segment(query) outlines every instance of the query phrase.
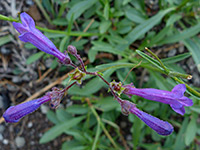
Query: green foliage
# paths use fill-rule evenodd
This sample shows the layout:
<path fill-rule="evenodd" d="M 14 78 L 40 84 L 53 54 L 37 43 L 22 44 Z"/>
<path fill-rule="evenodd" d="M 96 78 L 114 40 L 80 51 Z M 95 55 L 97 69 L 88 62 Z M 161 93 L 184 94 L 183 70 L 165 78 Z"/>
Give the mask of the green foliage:
<path fill-rule="evenodd" d="M 71 136 L 70 140 L 62 143 L 62 150 L 86 150 L 90 149 L 95 150 L 104 150 L 125 149 L 126 144 L 134 150 L 138 149 L 155 150 L 153 149 L 166 150 L 174 150 L 197 149 L 200 132 L 200 127 L 197 118 L 200 113 L 199 99 L 200 95 L 194 87 L 190 87 L 186 79 L 187 75 L 185 71 L 175 63 L 184 60 L 191 56 L 200 72 L 200 41 L 199 39 L 200 25 L 198 10 L 200 6 L 198 0 L 160 0 L 158 4 L 159 8 L 154 15 L 154 10 L 147 8 L 144 0 L 82 0 L 75 0 L 69 1 L 61 0 L 57 1 L 45 0 L 40 1 L 36 0 L 38 6 L 49 23 L 55 26 L 63 27 L 63 31 L 59 28 L 54 30 L 38 27 L 37 28 L 44 32 L 63 53 L 69 44 L 77 46 L 77 50 L 86 52 L 91 63 L 87 66 L 89 70 L 100 71 L 107 80 L 115 79 L 124 80 L 130 69 L 141 63 L 137 68 L 144 68 L 140 74 L 147 72 L 149 80 L 141 84 L 136 75 L 139 72 L 131 72 L 124 83 L 127 84 L 133 82 L 135 86 L 149 87 L 170 90 L 178 83 L 185 83 L 187 87 L 187 91 L 194 100 L 194 106 L 190 107 L 183 117 L 173 112 L 167 105 L 145 100 L 137 97 L 128 98 L 127 96 L 122 95 L 124 99 L 128 99 L 137 103 L 137 106 L 149 113 L 156 116 L 161 119 L 169 121 L 175 127 L 175 131 L 170 136 L 166 137 L 158 135 L 148 127 L 140 120 L 132 115 L 126 118 L 128 127 L 122 129 L 119 125 L 122 116 L 119 104 L 107 93 L 107 86 L 98 77 L 86 76 L 86 80 L 81 87 L 75 86 L 68 91 L 74 104 L 65 109 L 59 109 L 55 112 L 49 111 L 47 115 L 48 119 L 55 125 L 45 133 L 40 140 L 40 143 L 45 143 L 53 140 L 62 134 L 66 136 Z M 154 53 L 144 51 L 144 47 L 148 47 L 156 50 L 169 44 L 179 43 L 182 42 L 189 52 L 180 54 L 172 57 L 159 59 L 155 57 Z M 27 58 L 27 63 L 29 64 L 41 58 L 46 59 L 49 55 L 39 52 Z M 10 35 L 0 38 L 0 46 L 12 41 L 12 37 Z M 101 53 L 109 53 L 116 59 L 103 58 L 95 59 Z M 16 21 L 18 20 L 0 15 L 0 20 Z M 92 18 L 94 21 L 85 32 L 83 30 L 92 22 Z M 69 82 L 67 78 L 63 83 L 64 87 Z M 56 67 L 58 63 L 53 63 L 52 68 Z M 82 36 L 82 40 L 77 40 L 78 36 Z M 26 44 L 26 48 L 35 48 Z M 59 4 L 58 11 L 54 6 Z M 87 103 L 87 99 L 91 102 L 92 106 Z M 131 139 L 126 139 L 131 134 Z M 125 144 L 121 140 L 125 138 Z M 89 51 L 83 51 L 89 48 Z M 148 13 L 153 14 L 151 17 Z"/>

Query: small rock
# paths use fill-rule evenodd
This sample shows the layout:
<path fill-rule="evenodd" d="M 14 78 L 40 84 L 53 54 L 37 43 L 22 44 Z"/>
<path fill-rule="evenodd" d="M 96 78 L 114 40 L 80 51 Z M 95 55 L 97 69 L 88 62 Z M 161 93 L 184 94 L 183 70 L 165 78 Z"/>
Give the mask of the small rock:
<path fill-rule="evenodd" d="M 120 122 L 120 126 L 123 128 L 124 128 L 128 125 L 127 124 L 125 121 L 121 121 L 123 122 Z"/>
<path fill-rule="evenodd" d="M 28 123 L 28 128 L 31 128 L 33 125 L 33 123 L 31 122 Z"/>
<path fill-rule="evenodd" d="M 198 73 L 193 72 L 195 73 L 192 74 L 193 78 L 193 81 L 196 86 L 199 86 L 200 84 L 200 79 Z"/>
<path fill-rule="evenodd" d="M 5 131 L 5 126 L 1 125 L 0 126 L 0 133 L 3 133 L 4 129 Z"/>
<path fill-rule="evenodd" d="M 8 90 L 11 91 L 16 91 L 16 87 L 12 85 L 8 84 L 7 87 Z"/>
<path fill-rule="evenodd" d="M 25 0 L 26 4 L 30 6 L 34 4 L 35 3 L 31 0 L 26 0 L 26 2 Z"/>
<path fill-rule="evenodd" d="M 0 94 L 0 109 L 4 108 L 3 98 Z"/>
<path fill-rule="evenodd" d="M 169 57 L 175 56 L 177 50 L 175 49 L 173 49 L 169 51 L 167 55 Z"/>
<path fill-rule="evenodd" d="M 45 66 L 48 68 L 50 68 L 52 64 L 53 60 L 54 59 L 48 58 L 50 59 L 46 59 L 45 62 Z"/>
<path fill-rule="evenodd" d="M 29 74 L 26 74 L 22 76 L 22 80 L 28 82 L 30 82 L 30 76 L 27 75 Z"/>
<path fill-rule="evenodd" d="M 127 135 L 126 137 L 127 141 L 131 141 L 132 139 L 132 135 Z"/>
<path fill-rule="evenodd" d="M 41 112 L 44 114 L 48 114 L 47 113 L 49 109 L 49 107 L 45 105 L 41 105 L 40 110 L 41 108 Z"/>
<path fill-rule="evenodd" d="M 41 137 L 44 135 L 41 133 L 39 133 L 38 136 Z"/>
<path fill-rule="evenodd" d="M 184 51 L 184 46 L 182 44 L 181 47 L 180 45 L 178 49 L 179 53 L 183 53 Z"/>
<path fill-rule="evenodd" d="M 23 137 L 19 137 L 19 136 L 15 138 L 15 142 L 17 147 L 20 148 L 24 146 L 25 144 L 25 139 Z"/>
<path fill-rule="evenodd" d="M 11 50 L 3 46 L 2 45 L 1 52 L 3 55 L 9 55 L 11 52 Z"/>
<path fill-rule="evenodd" d="M 1 133 L 0 135 L 0 141 L 4 140 L 3 139 L 3 137 Z"/>
<path fill-rule="evenodd" d="M 21 78 L 17 76 L 15 76 L 12 78 L 12 82 L 16 83 L 20 83 L 21 82 Z"/>
<path fill-rule="evenodd" d="M 195 66 L 194 62 L 192 58 L 189 58 L 187 62 L 186 63 L 188 67 L 189 67 L 192 72 L 193 70 L 195 67 Z"/>
<path fill-rule="evenodd" d="M 35 145 L 35 142 L 33 141 L 30 142 L 31 145 Z"/>
<path fill-rule="evenodd" d="M 3 144 L 7 145 L 9 142 L 7 139 L 4 139 L 3 142 Z"/>

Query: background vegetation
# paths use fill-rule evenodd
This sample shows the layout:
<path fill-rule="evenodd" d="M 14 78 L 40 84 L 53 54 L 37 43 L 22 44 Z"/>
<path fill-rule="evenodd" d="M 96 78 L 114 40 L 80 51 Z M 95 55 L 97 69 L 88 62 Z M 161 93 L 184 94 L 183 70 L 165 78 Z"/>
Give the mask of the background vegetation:
<path fill-rule="evenodd" d="M 119 105 L 107 91 L 107 86 L 99 78 L 88 76 L 81 87 L 75 86 L 68 92 L 68 96 L 63 101 L 64 107 L 54 110 L 49 110 L 46 117 L 54 124 L 40 139 L 41 144 L 50 142 L 57 139 L 62 134 L 64 140 L 62 140 L 62 150 L 80 150 L 97 149 L 101 150 L 122 149 L 170 150 L 199 149 L 200 145 L 200 129 L 199 118 L 200 108 L 199 104 L 200 97 L 199 88 L 200 82 L 194 78 L 199 78 L 200 64 L 200 41 L 199 37 L 200 27 L 200 2 L 197 0 L 163 0 L 157 1 L 149 0 L 145 1 L 139 0 L 75 0 L 71 1 L 63 0 L 35 0 L 38 9 L 44 19 L 37 22 L 38 28 L 58 47 L 60 51 L 64 52 L 69 44 L 76 46 L 80 54 L 84 60 L 89 70 L 102 72 L 108 81 L 116 80 L 128 84 L 132 82 L 136 87 L 144 88 L 146 87 L 167 90 L 171 90 L 176 84 L 181 83 L 187 84 L 187 96 L 193 100 L 194 104 L 191 108 L 186 108 L 186 113 L 183 117 L 175 113 L 168 105 L 146 100 L 140 97 L 134 96 L 132 98 L 122 95 L 122 99 L 128 99 L 136 103 L 139 108 L 163 120 L 170 122 L 174 127 L 175 131 L 169 136 L 165 137 L 159 135 L 147 126 L 140 120 L 133 115 L 123 116 Z M 40 61 L 46 66 L 42 73 L 49 77 L 54 77 L 49 80 L 56 85 L 48 84 L 54 86 L 61 83 L 60 87 L 67 85 L 68 81 L 66 73 L 72 68 L 62 66 L 51 56 L 40 51 L 34 52 L 35 47 L 30 44 L 25 44 L 25 48 L 30 50 L 25 64 L 30 66 Z M 4 45 L 12 41 L 13 35 L 10 34 L 5 36 L 0 37 L 0 46 Z M 160 63 L 152 54 L 144 49 L 146 47 L 150 48 L 163 62 L 164 68 Z M 12 73 L 20 77 L 25 72 L 16 66 Z M 50 88 L 44 89 L 38 86 L 36 96 L 43 94 Z M 0 16 L 1 20 L 17 21 L 20 18 L 15 18 Z M 126 80 L 124 80 L 133 66 L 138 66 L 128 76 Z M 45 78 L 39 76 L 39 80 L 45 87 Z M 47 75 L 50 71 L 57 75 L 57 79 L 52 75 Z M 46 27 L 40 27 L 40 22 L 44 22 Z M 189 74 L 193 75 L 193 79 L 189 81 Z M 32 96 L 35 94 L 30 91 Z M 191 63 L 187 63 L 190 59 Z"/>

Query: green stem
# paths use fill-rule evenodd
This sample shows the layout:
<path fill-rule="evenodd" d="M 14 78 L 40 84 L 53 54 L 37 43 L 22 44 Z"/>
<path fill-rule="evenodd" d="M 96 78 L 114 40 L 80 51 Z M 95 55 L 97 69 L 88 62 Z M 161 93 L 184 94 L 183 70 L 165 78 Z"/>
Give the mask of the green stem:
<path fill-rule="evenodd" d="M 168 75 L 169 71 L 164 65 L 162 62 L 155 53 L 154 53 L 146 47 L 145 46 L 145 50 L 146 50 L 153 56 L 158 60 L 161 66 L 165 71 Z"/>
<path fill-rule="evenodd" d="M 68 3 L 68 2 L 69 1 L 65 2 L 62 4 L 60 9 L 59 10 L 58 17 L 59 19 L 62 15 Z"/>
<path fill-rule="evenodd" d="M 92 148 L 92 150 L 95 150 L 96 148 L 97 142 L 99 138 L 100 134 L 100 123 L 98 121 L 96 134 Z"/>
<path fill-rule="evenodd" d="M 96 35 L 96 36 L 100 35 L 97 33 L 93 33 L 79 32 L 71 32 L 69 33 L 65 31 L 55 30 L 44 28 L 37 26 L 36 27 L 36 28 L 42 31 L 49 32 L 49 33 L 53 33 L 64 34 L 68 36 L 81 36 L 85 37 L 92 36 Z"/>
<path fill-rule="evenodd" d="M 43 7 L 39 0 L 35 0 L 36 3 L 38 7 L 39 7 L 47 21 L 51 24 L 52 24 L 51 20 L 49 16 Z"/>
<path fill-rule="evenodd" d="M 2 20 L 14 22 L 18 22 L 20 20 L 14 19 L 15 18 L 5 16 L 0 14 L 0 20 Z"/>
<path fill-rule="evenodd" d="M 92 112 L 95 116 L 97 120 L 98 124 L 99 123 L 105 134 L 111 142 L 116 149 L 120 149 L 119 148 L 115 142 L 112 138 L 108 131 L 106 129 L 99 116 L 96 111 L 92 105 L 90 105 L 90 108 Z"/>
<path fill-rule="evenodd" d="M 168 75 L 171 76 L 184 78 L 189 80 L 192 79 L 192 75 L 186 74 L 184 74 L 177 72 L 170 71 Z"/>
<path fill-rule="evenodd" d="M 176 8 L 176 12 L 186 5 L 186 3 L 190 1 L 191 0 L 186 0 L 181 3 L 183 4 L 181 4 Z"/>

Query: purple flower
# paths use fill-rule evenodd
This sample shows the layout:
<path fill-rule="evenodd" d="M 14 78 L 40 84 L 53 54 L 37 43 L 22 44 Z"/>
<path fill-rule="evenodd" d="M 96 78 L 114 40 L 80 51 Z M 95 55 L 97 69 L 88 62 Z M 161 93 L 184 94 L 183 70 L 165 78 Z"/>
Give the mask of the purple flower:
<path fill-rule="evenodd" d="M 52 99 L 51 98 L 50 96 L 44 96 L 41 98 L 30 101 L 14 106 L 9 107 L 4 113 L 3 116 L 6 122 L 12 123 L 16 123 L 17 122 L 23 117 L 26 115 L 31 113 L 40 107 L 40 105 Z"/>
<path fill-rule="evenodd" d="M 71 61 L 68 55 L 69 54 L 64 54 L 60 52 L 52 42 L 37 29 L 35 28 L 35 24 L 34 20 L 26 13 L 24 12 L 20 14 L 20 19 L 21 17 L 22 24 L 20 23 L 13 22 L 13 25 L 16 30 L 21 34 L 19 37 L 21 41 L 25 42 L 29 42 L 31 43 L 39 49 L 58 58 L 60 61 L 61 62 L 65 64 L 69 64 Z"/>
<path fill-rule="evenodd" d="M 142 89 L 136 88 L 131 84 L 129 85 L 122 86 L 126 89 L 122 92 L 130 96 L 131 95 L 136 95 L 144 98 L 147 99 L 160 102 L 167 104 L 169 104 L 174 111 L 182 115 L 184 115 L 185 111 L 184 106 L 192 106 L 193 104 L 192 100 L 184 96 L 184 92 L 186 91 L 186 86 L 183 84 L 179 84 L 175 86 L 172 90 L 173 91 L 168 91 L 155 89 L 151 88 L 146 88 Z"/>
<path fill-rule="evenodd" d="M 123 101 L 121 102 L 122 112 L 126 114 L 127 114 L 131 113 L 136 115 L 139 118 L 151 128 L 159 134 L 162 135 L 170 135 L 173 131 L 173 126 L 169 123 L 165 121 L 163 121 L 144 112 L 138 109 L 135 104 L 132 103 L 128 101 Z"/>

